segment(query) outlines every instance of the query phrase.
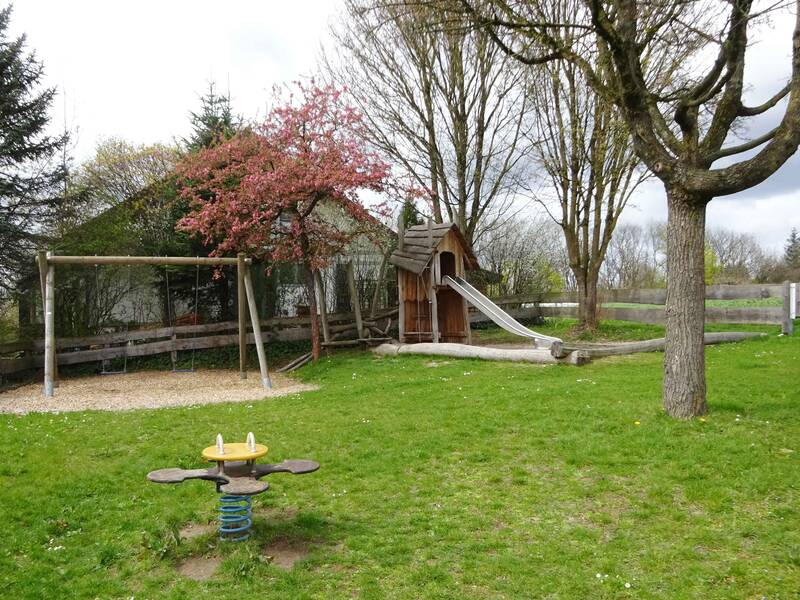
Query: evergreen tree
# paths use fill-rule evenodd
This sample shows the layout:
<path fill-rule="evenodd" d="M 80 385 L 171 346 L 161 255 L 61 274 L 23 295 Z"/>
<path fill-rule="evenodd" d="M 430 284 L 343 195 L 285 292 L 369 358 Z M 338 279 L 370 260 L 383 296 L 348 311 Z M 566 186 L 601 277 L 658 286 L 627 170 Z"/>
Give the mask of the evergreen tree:
<path fill-rule="evenodd" d="M 25 35 L 12 39 L 7 36 L 12 6 L 0 9 L 0 296 L 7 294 L 13 287 L 25 265 L 31 261 L 32 253 L 43 232 L 57 217 L 61 200 L 61 186 L 66 176 L 65 164 L 58 162 L 58 153 L 66 146 L 67 136 L 52 136 L 45 133 L 49 123 L 48 112 L 56 92 L 54 88 L 40 89 L 44 66 L 36 60 L 34 53 L 27 53 Z"/>
<path fill-rule="evenodd" d="M 193 152 L 216 145 L 218 142 L 232 138 L 241 129 L 241 119 L 233 114 L 231 106 L 230 95 L 218 95 L 215 90 L 215 85 L 212 81 L 209 85 L 208 92 L 200 98 L 201 106 L 199 112 L 190 112 L 190 118 L 193 130 L 191 136 L 183 141 L 189 152 Z"/>
<path fill-rule="evenodd" d="M 800 234 L 798 234 L 797 228 L 793 228 L 787 240 L 785 251 L 784 260 L 789 268 L 800 268 Z"/>
<path fill-rule="evenodd" d="M 423 224 L 424 221 L 417 208 L 412 200 L 406 199 L 403 203 L 400 214 L 400 220 L 402 223 L 405 230 L 413 226 Z"/>

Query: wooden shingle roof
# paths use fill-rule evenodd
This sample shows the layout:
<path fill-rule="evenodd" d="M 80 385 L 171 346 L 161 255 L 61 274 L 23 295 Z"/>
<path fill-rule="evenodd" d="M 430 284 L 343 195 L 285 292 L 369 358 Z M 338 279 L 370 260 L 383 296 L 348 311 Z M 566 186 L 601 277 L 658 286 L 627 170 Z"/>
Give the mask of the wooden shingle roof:
<path fill-rule="evenodd" d="M 389 262 L 397 267 L 410 271 L 416 274 L 421 274 L 427 266 L 437 247 L 449 232 L 453 231 L 464 249 L 469 268 L 478 268 L 478 261 L 459 229 L 454 223 L 435 223 L 412 226 L 405 231 L 403 238 L 402 251 L 399 246 L 390 257 Z"/>

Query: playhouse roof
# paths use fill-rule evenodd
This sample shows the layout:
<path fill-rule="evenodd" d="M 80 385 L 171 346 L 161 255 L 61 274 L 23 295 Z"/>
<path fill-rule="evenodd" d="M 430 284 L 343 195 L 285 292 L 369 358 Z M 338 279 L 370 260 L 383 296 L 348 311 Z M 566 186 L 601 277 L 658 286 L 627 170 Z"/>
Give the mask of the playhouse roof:
<path fill-rule="evenodd" d="M 412 226 L 407 229 L 403 237 L 403 250 L 397 248 L 390 257 L 389 262 L 397 267 L 410 271 L 416 274 L 421 274 L 427 266 L 436 249 L 448 233 L 452 231 L 461 244 L 467 259 L 467 268 L 478 269 L 478 262 L 471 248 L 455 223 L 436 223 L 430 224 L 430 234 L 428 224 Z"/>

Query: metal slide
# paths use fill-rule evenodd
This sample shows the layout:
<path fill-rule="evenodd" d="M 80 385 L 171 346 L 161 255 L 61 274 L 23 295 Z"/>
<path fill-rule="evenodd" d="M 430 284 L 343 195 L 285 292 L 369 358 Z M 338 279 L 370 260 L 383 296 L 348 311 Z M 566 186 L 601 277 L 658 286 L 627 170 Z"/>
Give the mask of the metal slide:
<path fill-rule="evenodd" d="M 555 342 L 562 342 L 561 339 L 537 333 L 524 326 L 495 304 L 487 297 L 462 278 L 445 276 L 442 281 L 463 297 L 473 306 L 506 331 L 519 336 L 546 342 L 548 346 Z"/>

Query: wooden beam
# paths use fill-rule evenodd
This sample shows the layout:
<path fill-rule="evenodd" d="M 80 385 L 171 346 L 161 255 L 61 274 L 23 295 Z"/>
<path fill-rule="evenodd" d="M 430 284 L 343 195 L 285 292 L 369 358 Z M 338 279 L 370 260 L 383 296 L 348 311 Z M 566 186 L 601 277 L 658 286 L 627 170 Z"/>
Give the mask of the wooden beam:
<path fill-rule="evenodd" d="M 206 257 L 163 257 L 141 256 L 51 256 L 47 259 L 49 264 L 99 265 L 108 265 L 112 264 L 123 265 L 174 265 L 178 266 L 187 265 L 206 265 L 217 266 L 238 264 L 238 258 Z M 252 263 L 252 259 L 245 257 L 245 261 L 248 265 Z"/>
<path fill-rule="evenodd" d="M 247 298 L 255 343 L 258 356 L 262 383 L 265 389 L 271 389 L 272 385 L 269 377 L 267 363 L 261 333 L 260 323 L 249 268 L 245 270 L 244 277 Z"/>
<path fill-rule="evenodd" d="M 239 352 L 239 363 L 240 379 L 247 379 L 247 342 L 246 319 L 247 304 L 245 280 L 245 271 L 248 269 L 244 253 L 237 254 L 237 308 Z"/>

